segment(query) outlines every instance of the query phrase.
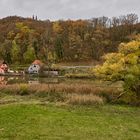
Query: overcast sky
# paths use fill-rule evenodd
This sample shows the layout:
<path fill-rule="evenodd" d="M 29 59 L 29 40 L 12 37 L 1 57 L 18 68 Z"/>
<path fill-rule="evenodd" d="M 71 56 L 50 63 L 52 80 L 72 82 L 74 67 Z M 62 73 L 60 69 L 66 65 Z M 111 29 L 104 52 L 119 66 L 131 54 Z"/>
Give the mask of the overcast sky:
<path fill-rule="evenodd" d="M 89 19 L 93 17 L 106 16 L 110 17 L 117 16 L 130 13 L 136 13 L 140 18 L 140 0 L 0 0 L 0 18 L 2 18 L 8 16 L 14 15 L 26 17 L 32 17 L 33 14 L 38 16 L 39 19 L 44 19 L 42 20 L 48 19 L 52 20 L 65 19 Z"/>

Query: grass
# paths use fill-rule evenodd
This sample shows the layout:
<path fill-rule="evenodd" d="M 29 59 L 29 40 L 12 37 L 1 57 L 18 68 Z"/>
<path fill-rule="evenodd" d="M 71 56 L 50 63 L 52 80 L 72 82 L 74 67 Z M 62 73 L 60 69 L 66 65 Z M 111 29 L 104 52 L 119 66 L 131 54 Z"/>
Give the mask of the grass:
<path fill-rule="evenodd" d="M 33 98 L 41 98 L 44 100 L 52 102 L 66 102 L 72 104 L 81 104 L 85 105 L 85 104 L 89 105 L 96 104 L 103 104 L 105 98 L 106 101 L 113 101 L 119 95 L 121 90 L 110 86 L 111 87 L 105 86 L 101 87 L 97 87 L 97 86 L 92 84 L 78 83 L 77 84 L 73 83 L 65 84 L 66 83 L 62 83 L 60 84 L 39 84 L 35 85 L 21 84 L 5 85 L 1 85 L 0 87 L 0 91 L 6 95 L 11 95 L 30 96 Z"/>
<path fill-rule="evenodd" d="M 68 103 L 74 105 L 103 105 L 104 103 L 103 97 L 102 99 L 101 97 L 94 95 L 91 94 L 85 95 L 71 94 L 70 94 L 68 98 Z"/>
<path fill-rule="evenodd" d="M 31 104 L 11 104 L 7 105 L 0 105 L 0 140 L 59 140 L 117 140 L 140 140 L 140 121 L 139 117 L 140 115 L 140 108 L 124 106 L 113 106 L 109 105 L 97 107 L 72 106 L 61 106 L 47 105 L 47 106 Z"/>

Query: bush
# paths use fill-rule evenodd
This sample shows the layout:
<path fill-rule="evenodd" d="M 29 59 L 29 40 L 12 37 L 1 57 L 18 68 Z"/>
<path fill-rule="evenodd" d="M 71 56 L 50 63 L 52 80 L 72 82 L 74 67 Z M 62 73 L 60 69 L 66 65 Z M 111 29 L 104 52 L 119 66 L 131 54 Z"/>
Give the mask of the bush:
<path fill-rule="evenodd" d="M 27 95 L 29 95 L 29 89 L 27 84 L 21 84 L 20 83 L 19 88 L 18 94 L 22 96 Z"/>

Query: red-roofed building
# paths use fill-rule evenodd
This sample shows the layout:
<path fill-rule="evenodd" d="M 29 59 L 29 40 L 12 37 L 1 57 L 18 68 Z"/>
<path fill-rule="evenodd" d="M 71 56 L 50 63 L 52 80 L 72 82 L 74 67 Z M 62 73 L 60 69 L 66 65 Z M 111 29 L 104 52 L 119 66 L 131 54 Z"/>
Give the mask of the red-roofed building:
<path fill-rule="evenodd" d="M 0 60 L 0 73 L 2 73 L 2 74 L 7 72 L 8 71 L 8 67 L 6 62 L 4 60 Z"/>
<path fill-rule="evenodd" d="M 41 66 L 42 68 L 44 64 L 39 60 L 35 60 L 30 66 L 28 69 L 28 73 L 33 74 L 38 74 L 41 68 Z"/>

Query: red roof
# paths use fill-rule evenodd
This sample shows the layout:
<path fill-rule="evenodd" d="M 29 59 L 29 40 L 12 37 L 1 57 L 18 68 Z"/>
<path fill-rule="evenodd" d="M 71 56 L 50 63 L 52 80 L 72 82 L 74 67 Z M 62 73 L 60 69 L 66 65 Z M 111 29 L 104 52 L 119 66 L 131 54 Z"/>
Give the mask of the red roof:
<path fill-rule="evenodd" d="M 40 60 L 36 60 L 31 64 L 38 65 L 42 66 L 43 64 Z"/>

